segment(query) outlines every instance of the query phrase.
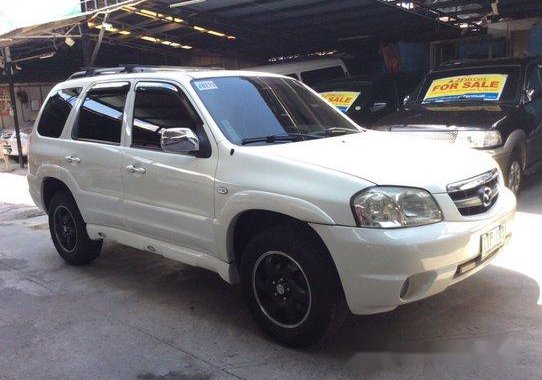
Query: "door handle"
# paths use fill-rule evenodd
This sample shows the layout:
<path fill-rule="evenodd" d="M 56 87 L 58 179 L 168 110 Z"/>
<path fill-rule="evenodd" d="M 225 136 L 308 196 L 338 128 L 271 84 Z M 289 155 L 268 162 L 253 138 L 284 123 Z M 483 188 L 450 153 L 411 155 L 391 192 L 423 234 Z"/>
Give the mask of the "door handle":
<path fill-rule="evenodd" d="M 142 167 L 137 167 L 134 165 L 128 165 L 126 168 L 126 169 L 129 173 L 140 174 L 144 174 L 146 173 L 146 169 Z"/>
<path fill-rule="evenodd" d="M 68 163 L 80 163 L 81 161 L 81 159 L 75 156 L 71 155 L 70 156 L 66 156 L 65 159 Z"/>

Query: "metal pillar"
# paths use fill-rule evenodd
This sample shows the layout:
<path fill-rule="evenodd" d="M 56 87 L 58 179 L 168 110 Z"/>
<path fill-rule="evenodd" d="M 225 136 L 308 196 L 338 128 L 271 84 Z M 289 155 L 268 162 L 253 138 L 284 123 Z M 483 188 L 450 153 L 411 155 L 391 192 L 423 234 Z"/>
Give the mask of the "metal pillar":
<path fill-rule="evenodd" d="M 13 113 L 14 123 L 17 143 L 19 163 L 21 169 L 25 168 L 24 167 L 24 162 L 23 157 L 22 146 L 20 136 L 20 131 L 17 110 L 16 103 L 16 99 L 13 80 L 12 72 L 14 65 L 11 59 L 10 51 L 9 47 L 4 48 L 5 66 L 8 82 L 10 94 L 11 106 Z"/>

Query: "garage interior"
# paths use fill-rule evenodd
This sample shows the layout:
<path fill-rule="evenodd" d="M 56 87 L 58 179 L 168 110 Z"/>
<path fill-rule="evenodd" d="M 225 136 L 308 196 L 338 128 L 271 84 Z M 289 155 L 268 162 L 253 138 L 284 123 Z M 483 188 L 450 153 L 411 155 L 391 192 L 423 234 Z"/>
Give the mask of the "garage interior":
<path fill-rule="evenodd" d="M 292 0 L 240 1 L 218 0 L 185 2 L 157 0 L 137 1 L 105 0 L 82 0 L 81 5 L 82 14 L 29 27 L 23 27 L 0 35 L 0 46 L 5 56 L 8 47 L 14 68 L 13 73 L 18 121 L 21 126 L 31 125 L 49 89 L 72 73 L 88 67 L 110 67 L 125 64 L 158 65 L 173 65 L 241 69 L 277 63 L 323 58 L 342 58 L 352 75 L 374 76 L 388 71 L 383 54 L 387 50 L 399 56 L 400 65 L 392 70 L 422 73 L 447 61 L 461 59 L 511 57 L 542 54 L 542 17 L 539 0 L 418 0 L 406 1 L 384 0 L 353 0 L 334 2 L 318 0 Z M 11 102 L 5 69 L 0 80 L 1 100 L 0 127 L 13 127 L 15 121 L 9 111 Z"/>
<path fill-rule="evenodd" d="M 4 272 L 0 302 L 11 305 L 0 312 L 0 379 L 22 372 L 22 378 L 37 378 L 42 372 L 46 378 L 228 379 L 285 378 L 446 378 L 539 379 L 542 368 L 542 260 L 532 255 L 542 222 L 542 176 L 530 179 L 519 203 L 517 233 L 509 250 L 487 272 L 438 296 L 387 314 L 354 319 L 329 347 L 297 352 L 266 341 L 249 319 L 238 290 L 233 291 L 213 274 L 110 243 L 103 261 L 89 271 L 71 271 L 57 262 L 45 227 L 46 219 L 29 206 L 17 209 L 13 205 L 26 204 L 24 174 L 20 168 L 12 185 L 5 173 L 0 173 L 0 272 Z M 190 66 L 236 70 L 283 63 L 332 58 L 342 59 L 351 75 L 373 77 L 386 73 L 424 73 L 446 62 L 458 60 L 535 56 L 542 55 L 542 4 L 540 0 L 129 0 L 81 0 L 81 13 L 0 34 L 0 130 L 31 128 L 50 89 L 76 71 L 125 65 Z M 27 238 L 30 230 L 40 238 L 35 245 Z M 22 156 L 13 167 L 27 165 Z M 10 254 L 18 248 L 26 258 Z M 387 59 L 391 53 L 396 63 L 392 64 Z"/>

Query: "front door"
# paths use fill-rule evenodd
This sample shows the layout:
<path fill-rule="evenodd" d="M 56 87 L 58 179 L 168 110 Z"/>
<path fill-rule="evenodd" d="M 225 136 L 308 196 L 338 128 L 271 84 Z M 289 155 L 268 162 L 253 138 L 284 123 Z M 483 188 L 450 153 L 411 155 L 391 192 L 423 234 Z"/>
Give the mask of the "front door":
<path fill-rule="evenodd" d="M 208 253 L 214 253 L 214 241 L 212 223 L 214 212 L 214 178 L 217 162 L 217 151 L 212 148 L 202 121 L 189 99 L 180 87 L 171 83 L 157 82 L 139 82 L 134 89 L 135 95 L 127 133 L 128 141 L 123 158 L 123 167 L 122 176 L 125 186 L 124 214 L 126 226 L 133 232 L 152 238 Z M 200 140 L 200 152 L 187 154 L 166 153 L 162 149 L 160 143 L 161 132 L 170 128 L 192 128 Z"/>

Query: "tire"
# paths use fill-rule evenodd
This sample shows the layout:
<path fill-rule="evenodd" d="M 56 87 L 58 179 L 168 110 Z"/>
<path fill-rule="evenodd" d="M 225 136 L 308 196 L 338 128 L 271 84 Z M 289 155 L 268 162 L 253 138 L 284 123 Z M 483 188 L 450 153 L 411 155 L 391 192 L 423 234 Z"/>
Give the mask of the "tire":
<path fill-rule="evenodd" d="M 281 343 L 293 347 L 304 347 L 325 341 L 338 330 L 348 315 L 348 310 L 340 281 L 334 264 L 325 246 L 305 226 L 293 225 L 271 227 L 255 235 L 249 242 L 243 253 L 241 261 L 241 282 L 244 295 L 251 313 L 259 326 L 268 336 Z"/>
<path fill-rule="evenodd" d="M 517 196 L 521 189 L 521 185 L 523 181 L 523 167 L 522 163 L 521 158 L 518 152 L 514 152 L 511 156 L 506 169 L 505 182 L 507 187 Z"/>
<path fill-rule="evenodd" d="M 103 242 L 102 240 L 91 240 L 88 235 L 86 229 L 86 225 L 72 196 L 67 191 L 60 191 L 53 196 L 50 202 L 48 213 L 50 234 L 56 249 L 62 258 L 71 265 L 83 265 L 88 264 L 94 260 L 100 253 Z"/>

